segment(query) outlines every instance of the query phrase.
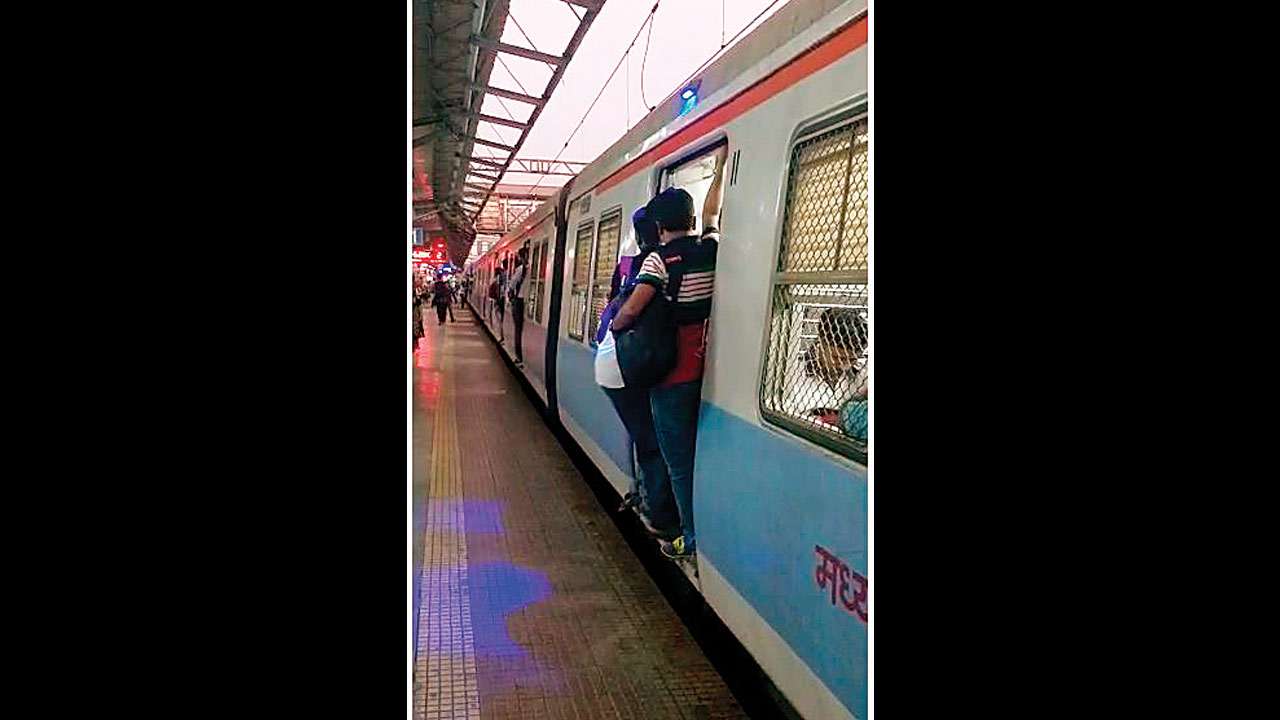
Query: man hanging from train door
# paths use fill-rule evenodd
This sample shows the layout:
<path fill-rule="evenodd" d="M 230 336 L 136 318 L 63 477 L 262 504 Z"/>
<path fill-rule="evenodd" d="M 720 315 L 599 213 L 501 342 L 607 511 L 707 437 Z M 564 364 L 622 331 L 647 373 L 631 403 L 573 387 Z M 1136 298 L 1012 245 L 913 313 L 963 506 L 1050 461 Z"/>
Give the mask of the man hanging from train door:
<path fill-rule="evenodd" d="M 505 342 L 505 314 L 506 292 L 508 280 L 507 272 L 508 260 L 503 258 L 495 272 L 496 293 L 494 303 L 499 338 L 499 342 Z"/>
<path fill-rule="evenodd" d="M 527 246 L 520 248 L 516 255 L 516 268 L 512 273 L 508 286 L 508 293 L 510 297 L 514 330 L 514 361 L 517 366 L 523 365 L 523 356 L 522 339 L 525 316 L 525 283 L 527 272 L 527 257 L 528 249 Z"/>
<path fill-rule="evenodd" d="M 682 536 L 662 545 L 662 552 L 672 559 L 690 557 L 697 550 L 693 506 L 693 474 L 707 334 L 713 296 L 722 194 L 723 169 L 728 145 L 716 149 L 713 178 L 703 205 L 701 236 L 696 231 L 692 196 L 682 188 L 668 188 L 650 200 L 645 212 L 659 226 L 661 247 L 649 255 L 641 266 L 631 298 L 620 308 L 612 327 L 623 330 L 635 322 L 646 305 L 661 291 L 671 302 L 676 323 L 677 360 L 675 368 L 649 394 L 655 428 L 680 517 Z"/>
<path fill-rule="evenodd" d="M 621 257 L 614 273 L 608 304 L 602 314 L 596 339 L 597 347 L 594 370 L 596 382 L 610 399 L 632 442 L 635 453 L 631 488 L 625 496 L 622 509 L 634 508 L 646 530 L 656 538 L 669 542 L 681 536 L 682 532 L 665 461 L 659 446 L 652 416 L 649 387 L 627 387 L 618 358 L 616 339 L 610 327 L 613 319 L 631 291 L 645 259 L 659 250 L 658 226 L 647 217 L 646 208 L 641 207 L 631 216 L 639 254 Z"/>

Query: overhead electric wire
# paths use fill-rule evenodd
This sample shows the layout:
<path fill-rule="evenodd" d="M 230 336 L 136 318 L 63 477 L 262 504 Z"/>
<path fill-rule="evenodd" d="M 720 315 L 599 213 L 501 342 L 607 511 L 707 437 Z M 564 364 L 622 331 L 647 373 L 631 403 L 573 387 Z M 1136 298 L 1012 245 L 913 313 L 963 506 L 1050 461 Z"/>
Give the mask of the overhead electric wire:
<path fill-rule="evenodd" d="M 642 65 L 640 73 L 640 85 L 642 96 L 642 101 L 651 113 L 656 108 L 648 103 L 644 87 L 645 68 L 647 61 L 647 56 L 649 48 L 651 44 L 651 37 L 653 28 L 652 13 L 650 17 L 649 32 L 646 39 L 646 45 L 644 54 L 642 60 Z M 654 11 L 657 6 L 655 5 Z"/>
<path fill-rule="evenodd" d="M 513 22 L 522 35 L 529 43 L 533 51 L 541 52 L 519 23 L 514 14 L 509 12 L 508 16 Z M 555 67 L 550 62 L 543 61 L 554 73 Z"/>
<path fill-rule="evenodd" d="M 714 53 L 678 85 L 677 89 L 684 87 L 705 68 L 710 63 L 748 29 L 752 27 L 761 17 L 782 0 L 774 0 L 757 14 L 758 15 L 745 25 L 724 45 Z"/>
<path fill-rule="evenodd" d="M 565 6 L 567 6 L 570 10 L 577 18 L 580 23 L 584 17 L 578 13 L 574 6 L 567 0 L 562 0 Z"/>
<path fill-rule="evenodd" d="M 722 26 L 721 43 L 720 48 L 722 49 L 726 46 L 725 37 L 725 0 L 722 0 Z"/>
<path fill-rule="evenodd" d="M 525 87 L 510 69 L 502 58 L 500 54 L 495 54 L 495 57 L 502 65 L 508 74 L 516 83 L 519 88 L 527 95 L 533 95 Z"/>
<path fill-rule="evenodd" d="M 552 161 L 552 163 L 556 162 L 567 148 L 572 139 L 582 127 L 586 119 L 599 100 L 638 39 L 640 33 L 644 30 L 645 24 L 650 24 L 662 0 L 657 0 L 647 16 L 638 29 L 634 37 L 593 100 L 581 118 L 578 123 Z M 540 184 L 545 174 L 530 188 L 530 192 Z"/>

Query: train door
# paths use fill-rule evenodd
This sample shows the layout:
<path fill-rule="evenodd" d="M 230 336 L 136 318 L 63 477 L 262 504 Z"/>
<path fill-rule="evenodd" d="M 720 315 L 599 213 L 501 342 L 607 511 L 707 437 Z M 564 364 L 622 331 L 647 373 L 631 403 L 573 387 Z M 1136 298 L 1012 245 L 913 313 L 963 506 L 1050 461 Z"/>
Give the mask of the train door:
<path fill-rule="evenodd" d="M 695 211 L 695 229 L 700 235 L 703 230 L 702 223 L 702 211 L 705 206 L 709 192 L 717 176 L 716 165 L 717 152 L 723 148 L 727 150 L 727 138 L 681 159 L 663 169 L 660 178 L 658 191 L 673 187 L 681 188 L 689 192 L 693 199 Z M 723 165 L 718 172 L 722 181 L 724 169 Z M 723 194 L 723 183 L 717 187 Z"/>
<path fill-rule="evenodd" d="M 710 356 L 705 345 L 709 340 L 710 313 L 715 301 L 715 263 L 708 262 L 706 243 L 697 252 L 681 253 L 682 258 L 664 253 L 671 279 L 678 287 L 668 286 L 666 292 L 685 316 L 685 320 L 678 330 L 679 359 L 672 373 L 678 380 L 660 396 L 653 394 L 655 425 L 665 424 L 668 428 L 688 422 L 685 418 L 692 417 L 692 426 L 683 431 L 696 438 L 702 392 L 715 371 L 713 367 L 702 367 L 699 374 L 695 352 L 703 358 Z M 673 187 L 685 190 L 692 197 L 695 220 L 694 230 L 701 237 L 705 224 L 719 228 L 723 195 L 723 175 L 728 146 L 726 138 L 682 158 L 662 169 L 659 179 L 659 192 Z M 696 520 L 697 492 L 692 488 L 697 451 L 692 442 L 682 448 L 677 441 L 672 452 L 679 457 L 690 458 L 694 461 L 678 468 L 671 462 L 672 481 L 685 535 L 683 543 L 688 543 Z M 674 557 L 689 552 L 689 546 L 682 544 L 676 549 L 673 545 Z M 693 408 L 687 404 L 695 399 L 689 396 L 695 381 L 698 394 Z M 659 407 L 666 407 L 667 419 L 659 423 Z M 702 317 L 702 322 L 689 322 L 692 317 Z M 682 262 L 678 269 L 674 264 L 679 258 Z M 664 457 L 668 455 L 668 448 L 663 446 Z M 687 479 L 677 483 L 677 475 Z"/>

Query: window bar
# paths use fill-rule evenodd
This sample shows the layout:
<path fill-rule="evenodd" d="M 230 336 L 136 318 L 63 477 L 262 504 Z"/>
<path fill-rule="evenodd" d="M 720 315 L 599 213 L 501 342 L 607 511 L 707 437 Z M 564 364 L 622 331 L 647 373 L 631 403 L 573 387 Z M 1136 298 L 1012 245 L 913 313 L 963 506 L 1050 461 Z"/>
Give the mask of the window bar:
<path fill-rule="evenodd" d="M 830 269 L 835 270 L 839 268 L 844 241 L 844 227 L 848 209 L 848 198 L 850 187 L 852 183 L 852 163 L 854 155 L 854 147 L 857 137 L 856 129 L 857 123 L 849 125 L 850 138 L 842 198 L 840 220 L 836 228 L 836 246 L 835 265 Z"/>

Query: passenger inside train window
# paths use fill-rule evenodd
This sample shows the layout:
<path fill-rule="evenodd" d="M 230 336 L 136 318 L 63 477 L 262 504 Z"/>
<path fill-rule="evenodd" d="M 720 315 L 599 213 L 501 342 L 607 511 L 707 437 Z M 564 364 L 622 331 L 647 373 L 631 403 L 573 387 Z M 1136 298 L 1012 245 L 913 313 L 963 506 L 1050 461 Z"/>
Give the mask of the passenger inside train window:
<path fill-rule="evenodd" d="M 682 536 L 662 545 L 663 553 L 672 558 L 692 557 L 697 547 L 692 498 L 697 426 L 706 351 L 706 340 L 713 296 L 722 194 L 723 165 L 728 146 L 722 145 L 711 154 L 712 175 L 702 207 L 702 233 L 698 233 L 693 196 L 681 187 L 669 187 L 650 200 L 645 212 L 659 228 L 660 249 L 645 259 L 636 280 L 636 287 L 615 318 L 612 326 L 619 331 L 631 327 L 647 304 L 660 292 L 670 299 L 676 324 L 676 365 L 663 381 L 650 390 L 650 403 L 657 436 L 679 512 Z"/>
<path fill-rule="evenodd" d="M 817 401 L 823 403 L 809 409 L 808 415 L 828 425 L 838 428 L 846 435 L 865 442 L 867 435 L 867 392 L 868 374 L 864 356 L 867 337 L 867 326 L 865 318 L 853 308 L 829 308 L 822 313 L 816 338 L 805 355 L 805 374 L 810 380 L 794 390 L 806 403 Z"/>

